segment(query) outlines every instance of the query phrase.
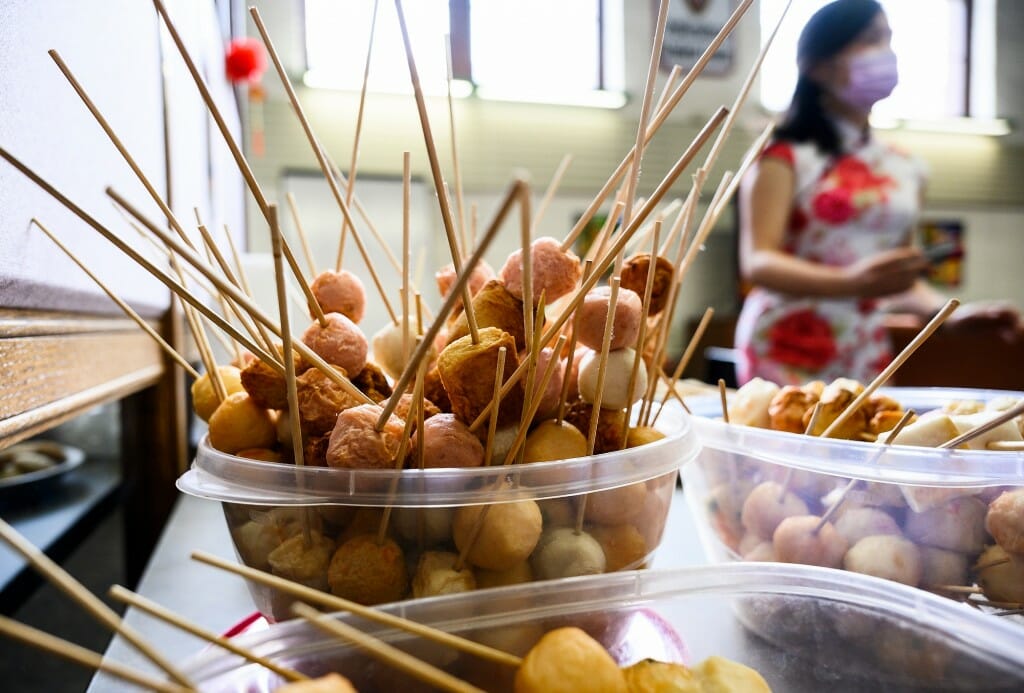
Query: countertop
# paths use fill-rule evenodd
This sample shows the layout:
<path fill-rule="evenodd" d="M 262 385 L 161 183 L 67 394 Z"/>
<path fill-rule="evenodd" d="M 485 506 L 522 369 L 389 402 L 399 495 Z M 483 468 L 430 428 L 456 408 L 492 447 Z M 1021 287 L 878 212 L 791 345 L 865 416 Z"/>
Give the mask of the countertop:
<path fill-rule="evenodd" d="M 190 552 L 200 550 L 235 561 L 235 555 L 219 503 L 181 495 L 137 589 L 138 593 L 163 605 L 196 624 L 217 633 L 224 633 L 254 613 L 253 603 L 242 579 L 191 560 Z M 704 564 L 696 528 L 681 489 L 676 488 L 664 538 L 653 561 L 653 571 Z M 157 646 L 170 661 L 181 662 L 206 647 L 204 643 L 135 609 L 128 609 L 124 621 Z M 104 654 L 110 659 L 160 676 L 159 670 L 119 637 L 114 637 Z M 91 693 L 134 691 L 138 689 L 100 672 L 87 690 Z"/>

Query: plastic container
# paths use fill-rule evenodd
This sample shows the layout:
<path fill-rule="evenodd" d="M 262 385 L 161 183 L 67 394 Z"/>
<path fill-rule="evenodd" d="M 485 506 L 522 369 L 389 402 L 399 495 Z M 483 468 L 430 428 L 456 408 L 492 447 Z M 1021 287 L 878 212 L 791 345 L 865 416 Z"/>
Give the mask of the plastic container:
<path fill-rule="evenodd" d="M 752 515 L 755 501 L 747 502 L 755 488 L 770 481 L 784 486 L 793 495 L 785 503 L 803 503 L 807 511 L 785 513 L 822 515 L 852 478 L 863 480 L 849 492 L 831 522 L 851 547 L 865 536 L 901 535 L 912 542 L 916 549 L 901 545 L 900 552 L 914 554 L 920 562 L 920 577 L 913 579 L 916 570 L 898 571 L 907 583 L 925 587 L 972 584 L 971 569 L 984 547 L 993 543 L 983 524 L 988 504 L 1004 490 L 1024 485 L 1024 453 L 977 450 L 951 450 L 828 439 L 724 423 L 720 420 L 721 402 L 716 396 L 689 399 L 694 428 L 703 446 L 698 458 L 682 470 L 686 501 L 696 520 L 707 556 L 712 560 L 777 560 L 771 536 L 763 529 L 774 525 Z M 1024 397 L 1024 392 L 942 388 L 890 388 L 880 391 L 920 414 L 959 399 L 986 402 L 998 397 Z M 842 567 L 862 567 L 846 552 Z M 885 560 L 869 557 L 869 563 L 886 564 Z M 770 498 L 782 498 L 779 489 Z"/>
<path fill-rule="evenodd" d="M 387 611 L 522 655 L 545 630 L 571 624 L 589 631 L 624 667 L 647 657 L 692 664 L 716 654 L 756 668 L 776 692 L 895 690 L 1021 690 L 1024 685 L 1024 630 L 956 603 L 888 581 L 807 566 L 751 563 L 660 571 L 637 571 L 577 578 L 442 597 L 383 607 Z M 426 689 L 304 622 L 294 621 L 237 639 L 238 644 L 313 677 L 335 670 L 351 679 L 359 691 Z M 510 690 L 511 670 L 363 620 L 342 616 L 345 621 L 489 691 Z M 185 672 L 204 691 L 273 691 L 281 682 L 272 672 L 211 649 L 185 663 Z"/>
<path fill-rule="evenodd" d="M 490 570 L 471 569 L 473 587 L 639 568 L 649 564 L 661 540 L 680 466 L 694 458 L 699 448 L 685 413 L 675 408 L 659 419 L 658 427 L 667 437 L 644 446 L 577 459 L 502 467 L 390 471 L 300 467 L 254 461 L 220 453 L 202 441 L 192 468 L 177 481 L 180 491 L 222 503 L 236 552 L 242 562 L 368 604 L 430 594 L 414 579 L 422 556 L 428 552 L 459 553 L 453 539 L 453 524 L 465 530 L 476 506 L 491 505 L 488 521 L 517 507 L 524 512 L 506 524 L 516 532 L 482 533 L 468 562 Z M 353 558 L 337 549 L 356 534 L 377 535 L 384 509 L 391 508 L 387 532 L 404 556 L 404 568 L 385 572 L 369 566 L 375 559 Z M 326 539 L 319 556 L 312 556 L 293 570 L 286 564 L 295 560 L 272 553 L 278 546 L 300 533 L 303 521 Z M 288 600 L 267 587 L 249 585 L 258 609 L 271 619 L 289 618 Z M 585 500 L 581 536 L 574 533 L 579 511 Z M 368 582 L 382 589 L 361 590 Z M 506 546 L 500 542 L 514 534 Z"/>

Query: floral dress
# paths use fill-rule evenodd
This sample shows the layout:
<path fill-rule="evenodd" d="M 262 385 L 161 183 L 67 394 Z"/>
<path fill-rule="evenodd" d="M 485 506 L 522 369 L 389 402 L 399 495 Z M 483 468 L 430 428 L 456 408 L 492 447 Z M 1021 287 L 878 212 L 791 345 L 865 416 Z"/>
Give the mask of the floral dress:
<path fill-rule="evenodd" d="M 795 174 L 795 197 L 784 238 L 783 250 L 806 260 L 840 268 L 871 255 L 908 244 L 919 209 L 925 174 L 921 161 L 862 132 L 846 122 L 838 122 L 845 153 L 837 158 L 820 152 L 814 144 L 779 141 L 769 146 L 762 155 L 779 159 L 791 165 Z M 842 376 L 870 382 L 893 358 L 883 319 L 875 299 L 843 298 L 806 298 L 755 287 L 746 298 L 736 327 L 737 375 L 740 384 L 757 376 L 782 384 L 800 384 L 817 379 L 829 381 Z"/>

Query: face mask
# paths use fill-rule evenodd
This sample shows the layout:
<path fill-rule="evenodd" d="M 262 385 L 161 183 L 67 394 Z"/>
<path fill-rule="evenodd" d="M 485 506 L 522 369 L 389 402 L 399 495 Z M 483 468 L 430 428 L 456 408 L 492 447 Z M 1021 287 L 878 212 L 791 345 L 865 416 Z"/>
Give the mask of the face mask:
<path fill-rule="evenodd" d="M 897 58 L 894 52 L 889 49 L 878 49 L 853 55 L 848 62 L 849 80 L 847 84 L 839 89 L 836 95 L 844 102 L 867 112 L 877 102 L 889 96 L 898 82 Z"/>

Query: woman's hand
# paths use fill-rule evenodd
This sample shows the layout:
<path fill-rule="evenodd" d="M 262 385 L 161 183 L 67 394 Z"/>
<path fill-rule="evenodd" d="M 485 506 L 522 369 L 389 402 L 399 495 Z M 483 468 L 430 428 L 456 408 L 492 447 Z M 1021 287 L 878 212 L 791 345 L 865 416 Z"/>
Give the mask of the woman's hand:
<path fill-rule="evenodd" d="M 849 285 L 852 294 L 864 297 L 888 296 L 906 291 L 912 287 L 927 266 L 927 260 L 917 248 L 903 247 L 878 253 L 843 268 L 841 272 L 844 279 Z"/>
<path fill-rule="evenodd" d="M 1020 311 L 1007 301 L 990 300 L 969 302 L 960 306 L 947 320 L 944 324 L 945 329 L 958 330 L 967 330 L 974 329 L 995 330 L 1004 340 L 1011 342 L 1024 338 L 1024 324 L 1021 317 Z"/>

